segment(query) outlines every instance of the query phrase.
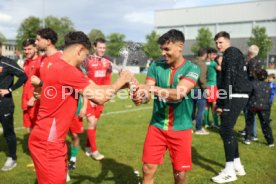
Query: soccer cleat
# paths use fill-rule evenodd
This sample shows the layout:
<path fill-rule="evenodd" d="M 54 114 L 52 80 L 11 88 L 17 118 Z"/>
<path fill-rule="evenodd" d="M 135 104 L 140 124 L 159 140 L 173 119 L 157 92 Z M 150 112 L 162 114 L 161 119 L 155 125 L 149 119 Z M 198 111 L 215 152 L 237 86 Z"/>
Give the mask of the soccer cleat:
<path fill-rule="evenodd" d="M 254 141 L 258 141 L 258 138 L 256 137 L 252 137 L 251 140 Z"/>
<path fill-rule="evenodd" d="M 235 173 L 231 174 L 224 170 L 221 171 L 223 172 L 221 172 L 216 176 L 212 178 L 212 181 L 216 183 L 225 183 L 232 182 L 237 180 L 236 174 Z"/>
<path fill-rule="evenodd" d="M 200 135 L 207 135 L 210 133 L 208 131 L 203 128 L 201 130 L 197 130 L 196 129 L 195 134 Z"/>
<path fill-rule="evenodd" d="M 105 156 L 101 154 L 97 151 L 96 151 L 91 154 L 92 158 L 98 161 L 103 159 L 104 157 Z"/>
<path fill-rule="evenodd" d="M 15 167 L 17 166 L 16 160 L 14 160 L 10 157 L 8 157 L 4 165 L 1 170 L 3 171 L 7 171 L 11 170 Z"/>
<path fill-rule="evenodd" d="M 274 144 L 269 144 L 268 146 L 271 148 L 275 146 Z"/>
<path fill-rule="evenodd" d="M 251 144 L 250 140 L 246 139 L 242 141 L 244 142 L 243 143 L 247 145 L 250 145 Z"/>
<path fill-rule="evenodd" d="M 75 170 L 76 168 L 76 163 L 72 161 L 70 161 L 68 167 L 69 170 Z"/>
<path fill-rule="evenodd" d="M 244 169 L 244 166 L 241 165 L 239 168 L 235 168 L 235 172 L 237 176 L 242 176 L 246 175 L 246 173 Z"/>
<path fill-rule="evenodd" d="M 247 135 L 246 134 L 246 131 L 245 130 L 242 130 L 238 131 L 239 134 L 243 136 Z"/>
<path fill-rule="evenodd" d="M 90 156 L 92 155 L 92 152 L 90 147 L 85 147 L 85 155 L 89 157 Z"/>

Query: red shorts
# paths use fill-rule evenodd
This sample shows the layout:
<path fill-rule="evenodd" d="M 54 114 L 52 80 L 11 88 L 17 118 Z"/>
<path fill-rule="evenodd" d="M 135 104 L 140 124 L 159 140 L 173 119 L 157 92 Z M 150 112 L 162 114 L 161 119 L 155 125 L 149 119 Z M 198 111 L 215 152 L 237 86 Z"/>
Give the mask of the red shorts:
<path fill-rule="evenodd" d="M 217 86 L 208 86 L 207 88 L 210 92 L 210 96 L 207 97 L 207 102 L 209 103 L 216 102 L 218 98 L 218 90 Z"/>
<path fill-rule="evenodd" d="M 38 112 L 38 107 L 35 102 L 35 105 L 32 107 L 28 107 L 28 109 L 23 111 L 23 126 L 26 128 L 33 128 L 35 124 L 37 118 Z"/>
<path fill-rule="evenodd" d="M 192 138 L 192 131 L 191 129 L 179 131 L 172 131 L 162 130 L 151 125 L 148 128 L 148 130 L 144 145 L 143 155 L 142 159 L 144 163 L 153 164 L 159 164 L 163 163 L 165 153 L 168 148 L 170 156 L 174 170 L 181 171 L 191 170 L 192 168 L 191 150 Z"/>
<path fill-rule="evenodd" d="M 88 117 L 95 116 L 96 119 L 99 119 L 103 110 L 104 106 L 102 105 L 96 105 L 89 101 L 87 106 L 86 115 Z"/>
<path fill-rule="evenodd" d="M 83 133 L 84 129 L 83 124 L 83 118 L 79 117 L 80 116 L 75 116 L 69 128 L 69 130 L 71 133 L 75 133 L 80 134 L 78 133 Z"/>
<path fill-rule="evenodd" d="M 47 184 L 51 183 L 60 184 L 65 184 L 66 182 L 67 166 L 67 146 L 65 141 L 55 142 L 50 142 L 45 140 L 41 140 L 38 136 L 31 133 L 29 138 L 28 145 L 35 168 L 37 180 L 39 184 Z"/>

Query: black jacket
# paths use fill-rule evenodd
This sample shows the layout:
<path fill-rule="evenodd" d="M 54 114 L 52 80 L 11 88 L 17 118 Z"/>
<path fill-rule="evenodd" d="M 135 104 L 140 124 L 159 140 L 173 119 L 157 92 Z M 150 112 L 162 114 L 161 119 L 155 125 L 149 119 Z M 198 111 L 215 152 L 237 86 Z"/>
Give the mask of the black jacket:
<path fill-rule="evenodd" d="M 253 87 L 248 104 L 249 110 L 254 111 L 259 111 L 268 110 L 270 109 L 270 105 L 269 98 L 270 100 L 271 90 L 270 85 L 269 83 L 264 81 L 255 80 L 251 82 Z"/>
<path fill-rule="evenodd" d="M 27 79 L 27 77 L 23 70 L 19 66 L 15 61 L 8 58 L 0 55 L 0 89 L 11 89 L 12 91 L 22 86 Z M 10 93 L 4 96 L 6 98 L 11 98 L 12 96 L 12 94 Z M 14 77 L 15 75 L 18 79 L 14 84 Z M 3 98 L 2 99 L 3 101 Z"/>
<path fill-rule="evenodd" d="M 250 80 L 255 80 L 256 78 L 256 71 L 260 70 L 261 68 L 262 70 L 262 65 L 255 56 L 254 58 L 250 59 L 247 64 L 248 75 Z"/>
<path fill-rule="evenodd" d="M 222 109 L 226 108 L 226 110 L 229 106 L 229 96 L 231 92 L 234 94 L 248 94 L 252 91 L 252 87 L 248 76 L 246 64 L 244 60 L 244 56 L 240 50 L 234 47 L 230 47 L 225 50 L 223 57 L 221 68 L 221 79 L 219 83 L 218 84 L 218 89 L 226 91 L 227 94 L 223 96 L 221 95 L 218 100 L 217 102 L 217 106 Z"/>

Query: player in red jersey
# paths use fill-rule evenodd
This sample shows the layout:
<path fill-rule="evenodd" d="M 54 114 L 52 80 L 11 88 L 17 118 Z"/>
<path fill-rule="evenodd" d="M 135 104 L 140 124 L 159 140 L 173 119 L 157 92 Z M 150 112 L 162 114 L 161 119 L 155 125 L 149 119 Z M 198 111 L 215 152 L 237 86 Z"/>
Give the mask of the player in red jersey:
<path fill-rule="evenodd" d="M 110 100 L 117 91 L 125 86 L 131 80 L 132 76 L 130 72 L 126 71 L 122 71 L 117 81 L 113 85 L 101 86 L 97 85 L 86 77 L 79 68 L 78 68 L 88 55 L 91 44 L 87 36 L 82 32 L 77 31 L 68 33 L 65 38 L 64 51 L 62 56 L 48 70 L 43 83 L 40 101 L 40 105 L 37 122 L 30 135 L 29 142 L 28 144 L 35 167 L 37 179 L 39 184 L 62 184 L 66 183 L 66 172 L 67 174 L 66 161 L 67 150 L 66 141 L 66 136 L 77 108 L 77 101 L 76 97 L 78 93 L 82 94 L 88 99 L 97 104 L 102 104 Z"/>
<path fill-rule="evenodd" d="M 109 85 L 111 81 L 111 74 L 112 70 L 111 67 L 110 60 L 108 59 L 104 56 L 106 49 L 106 43 L 105 39 L 101 38 L 99 38 L 94 41 L 95 54 L 88 57 L 84 64 L 85 70 L 86 68 L 88 78 L 98 85 Z M 88 156 L 92 156 L 95 160 L 100 160 L 104 158 L 104 155 L 100 154 L 97 148 L 96 143 L 96 128 L 98 119 L 99 119 L 104 107 L 103 105 L 97 105 L 92 102 L 89 101 L 87 107 L 87 111 L 86 115 L 88 122 L 87 134 L 86 149 L 85 148 L 87 157 Z"/>
<path fill-rule="evenodd" d="M 34 88 L 31 82 L 30 78 L 34 75 L 38 75 L 40 67 L 40 63 L 42 56 L 38 55 L 34 39 L 28 39 L 23 42 L 23 47 L 24 53 L 27 59 L 25 60 L 23 68 L 28 78 L 24 85 L 22 95 L 22 100 L 23 120 L 23 124 L 29 134 L 33 127 L 36 120 L 37 115 L 38 111 L 38 102 L 33 96 Z"/>
<path fill-rule="evenodd" d="M 56 49 L 55 44 L 56 43 L 58 38 L 57 33 L 53 30 L 49 28 L 44 28 L 39 30 L 38 29 L 35 44 L 36 44 L 38 49 L 45 52 L 45 54 L 42 58 L 40 67 L 40 71 L 38 75 L 32 75 L 31 80 L 32 84 L 36 87 L 36 91 L 39 92 L 42 85 L 45 77 L 48 70 L 55 61 L 55 60 L 59 59 L 62 53 Z"/>

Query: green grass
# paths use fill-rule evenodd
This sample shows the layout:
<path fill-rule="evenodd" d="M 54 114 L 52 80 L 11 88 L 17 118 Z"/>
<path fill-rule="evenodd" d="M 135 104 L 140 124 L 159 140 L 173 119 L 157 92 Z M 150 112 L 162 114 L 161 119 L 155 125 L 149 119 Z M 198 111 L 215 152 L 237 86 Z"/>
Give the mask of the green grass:
<path fill-rule="evenodd" d="M 68 183 L 79 183 L 130 184 L 138 183 L 137 178 L 134 174 L 134 170 L 138 170 L 141 175 L 141 168 L 142 164 L 141 159 L 143 144 L 148 125 L 151 115 L 151 110 L 152 103 L 142 106 L 137 107 L 129 100 L 124 100 L 114 99 L 106 105 L 103 115 L 98 123 L 97 132 L 97 143 L 99 150 L 107 157 L 102 161 L 98 162 L 86 157 L 83 150 L 85 143 L 85 134 L 81 134 L 81 148 L 77 160 L 77 169 L 71 172 L 71 181 Z M 193 144 L 192 148 L 193 156 L 193 170 L 187 173 L 187 183 L 192 184 L 206 184 L 211 183 L 210 178 L 223 168 L 225 160 L 222 142 L 219 135 L 216 131 L 211 131 L 210 135 L 202 136 L 193 135 Z M 274 184 L 275 182 L 276 165 L 275 148 L 271 149 L 267 146 L 260 128 L 260 124 L 258 122 L 258 132 L 259 142 L 254 142 L 250 145 L 245 145 L 241 143 L 241 139 L 239 136 L 239 146 L 242 163 L 245 165 L 247 175 L 238 179 L 237 184 L 245 183 L 250 184 L 257 184 L 261 183 Z M 14 92 L 16 106 L 15 115 L 15 127 L 19 128 L 16 132 L 18 139 L 17 148 L 18 162 L 18 166 L 10 172 L 0 172 L 0 184 L 35 184 L 35 173 L 32 168 L 27 168 L 25 165 L 31 162 L 27 146 L 27 137 L 24 129 L 20 129 L 22 126 L 22 113 L 20 107 L 21 100 L 20 95 L 20 90 Z M 157 184 L 164 184 L 173 183 L 172 169 L 169 157 L 167 152 L 164 164 L 160 165 L 155 178 Z M 7 148 L 2 132 L 0 138 L 0 165 L 4 164 L 6 157 L 5 155 Z M 274 137 L 276 137 L 276 120 L 275 107 L 272 108 L 272 127 L 274 131 Z M 244 127 L 244 118 L 241 114 L 235 127 L 236 132 Z M 112 112 L 128 110 L 138 110 L 138 111 L 123 112 L 115 114 L 110 113 Z M 138 78 L 143 81 L 145 76 L 140 74 Z M 68 143 L 71 139 L 68 135 Z"/>

